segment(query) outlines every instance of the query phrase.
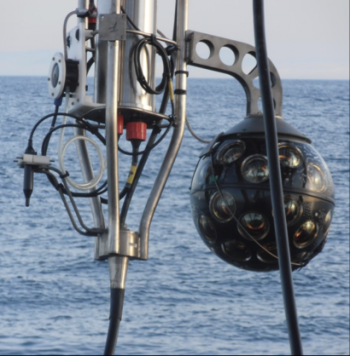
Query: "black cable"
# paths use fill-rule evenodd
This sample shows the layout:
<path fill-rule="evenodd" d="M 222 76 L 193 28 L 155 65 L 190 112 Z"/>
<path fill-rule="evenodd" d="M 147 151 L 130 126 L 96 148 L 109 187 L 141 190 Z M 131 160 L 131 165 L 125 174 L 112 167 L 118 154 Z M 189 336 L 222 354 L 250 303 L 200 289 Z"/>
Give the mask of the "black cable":
<path fill-rule="evenodd" d="M 120 322 L 122 318 L 123 305 L 124 303 L 125 289 L 117 289 L 111 288 L 111 292 L 110 315 L 110 321 L 104 355 L 114 355 L 119 331 Z"/>
<path fill-rule="evenodd" d="M 143 154 L 138 166 L 134 179 L 133 183 L 125 199 L 122 209 L 122 213 L 120 217 L 121 225 L 119 226 L 124 226 L 125 224 L 128 211 L 128 207 L 129 207 L 133 196 L 135 192 L 136 188 L 145 166 L 149 157 L 150 153 L 154 147 L 154 143 L 159 132 L 158 128 L 154 128 L 150 137 L 147 144 L 146 148 L 143 152 Z M 170 90 L 169 86 L 166 86 L 159 111 L 160 114 L 165 114 L 169 100 Z M 176 7 L 174 23 L 173 40 L 176 41 L 176 35 L 177 13 L 177 1 L 176 3 Z M 172 110 L 174 116 L 174 107 L 172 102 Z M 170 123 L 168 129 L 170 129 Z M 157 144 L 161 143 L 159 141 Z"/>
<path fill-rule="evenodd" d="M 50 131 L 52 134 L 52 131 L 55 127 L 57 119 L 57 115 L 59 110 L 59 105 L 56 105 L 55 107 L 55 111 L 51 125 Z M 48 144 L 49 146 L 49 140 L 50 142 L 51 135 L 50 135 L 47 140 L 46 147 L 46 151 L 47 149 Z"/>
<path fill-rule="evenodd" d="M 134 51 L 134 63 L 136 75 L 138 81 L 144 90 L 148 93 L 156 95 L 163 93 L 168 83 L 171 78 L 171 72 L 169 60 L 168 55 L 166 51 L 162 45 L 157 41 L 155 36 L 143 38 L 136 44 Z M 164 71 L 162 81 L 155 89 L 150 86 L 143 73 L 140 59 L 143 50 L 146 45 L 154 46 L 157 50 L 157 54 L 159 54 L 163 62 Z"/>
<path fill-rule="evenodd" d="M 87 76 L 91 68 L 95 62 L 95 60 L 94 56 L 92 56 L 87 63 Z"/>
<path fill-rule="evenodd" d="M 43 141 L 41 151 L 43 156 L 46 156 L 47 152 L 45 149 L 47 149 L 47 145 L 46 143 L 54 132 L 60 129 L 70 127 L 78 128 L 82 128 L 82 126 L 77 124 L 65 124 L 57 126 L 50 131 L 45 137 Z M 85 126 L 84 129 L 88 131 L 94 135 L 105 145 L 106 143 L 105 138 L 104 138 L 97 134 L 96 129 L 94 129 L 88 126 Z"/>
<path fill-rule="evenodd" d="M 50 171 L 51 170 L 56 171 L 54 172 L 59 171 L 51 167 L 47 169 L 45 169 L 39 170 L 38 173 L 42 173 L 46 175 L 48 179 L 58 191 L 66 209 L 69 217 L 72 223 L 74 229 L 80 234 L 86 236 L 97 236 L 98 233 L 103 232 L 95 229 L 90 229 L 86 227 L 84 223 L 80 225 L 87 231 L 82 231 L 77 225 L 67 201 L 64 195 L 64 186 L 61 184 L 59 184 L 56 178 Z M 74 201 L 72 202 L 71 200 L 71 202 L 76 213 L 79 221 L 81 224 L 82 220 L 80 214 L 75 205 Z M 72 199 L 71 196 L 70 199 Z"/>
<path fill-rule="evenodd" d="M 128 22 L 129 22 L 132 27 L 136 30 L 140 32 L 142 32 L 135 24 L 131 19 L 126 13 L 125 9 L 121 6 L 121 11 L 125 14 L 126 14 Z"/>
<path fill-rule="evenodd" d="M 83 119 L 75 115 L 67 113 L 62 113 L 56 112 L 45 116 L 38 121 L 34 126 L 30 134 L 29 141 L 32 141 L 33 139 L 34 134 L 36 130 L 43 122 L 52 117 L 65 116 L 71 118 L 73 118 L 82 124 L 91 128 L 94 128 L 94 126 Z"/>
<path fill-rule="evenodd" d="M 284 206 L 282 182 L 280 168 L 278 145 L 278 139 L 275 118 L 273 99 L 271 90 L 269 65 L 267 53 L 265 33 L 264 14 L 264 4 L 263 0 L 253 0 L 254 24 L 256 48 L 256 56 L 259 72 L 260 86 L 263 108 L 268 161 L 269 163 L 271 196 L 274 214 L 274 221 L 279 261 L 282 288 L 291 349 L 294 355 L 302 355 L 303 352 L 299 328 L 292 276 L 291 263 L 288 240 L 288 234 Z"/>

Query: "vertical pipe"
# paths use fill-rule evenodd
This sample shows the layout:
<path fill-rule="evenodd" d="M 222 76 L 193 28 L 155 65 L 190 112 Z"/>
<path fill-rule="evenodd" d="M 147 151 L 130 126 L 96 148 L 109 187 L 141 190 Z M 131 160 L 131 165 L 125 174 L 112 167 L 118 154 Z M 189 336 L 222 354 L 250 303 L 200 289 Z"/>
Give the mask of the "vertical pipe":
<path fill-rule="evenodd" d="M 141 241 L 141 259 L 148 259 L 148 249 L 150 225 L 156 208 L 175 160 L 181 144 L 185 128 L 186 108 L 186 95 L 181 95 L 176 95 L 175 103 L 176 107 L 175 111 L 177 120 L 173 133 L 170 145 L 165 157 L 161 168 L 153 187 L 141 220 L 139 229 Z M 187 69 L 187 63 L 185 58 L 186 40 L 186 32 L 188 28 L 188 6 L 189 0 L 177 0 L 177 11 L 178 11 L 176 32 L 177 36 L 177 42 L 180 49 L 177 54 L 176 70 L 180 72 L 176 77 L 176 88 L 179 92 L 186 93 L 187 87 L 187 77 L 184 73 Z"/>
<path fill-rule="evenodd" d="M 94 177 L 94 174 L 90 158 L 88 151 L 86 142 L 81 140 L 76 141 L 76 146 L 79 160 L 85 182 L 91 181 Z M 99 197 L 90 198 L 90 203 L 94 221 L 94 226 L 101 229 L 105 229 L 105 223 L 101 203 Z M 78 0 L 78 8 L 88 9 L 88 0 Z M 86 136 L 86 131 L 81 128 L 75 128 L 75 135 L 80 136 Z M 87 19 L 79 18 L 78 23 L 85 22 L 85 27 L 87 27 Z M 97 242 L 96 240 L 96 245 L 98 245 Z"/>
<path fill-rule="evenodd" d="M 274 221 L 278 252 L 283 296 L 291 349 L 294 355 L 300 355 L 303 353 L 299 328 L 292 276 L 290 254 L 288 242 L 288 234 L 284 206 L 284 200 L 279 158 L 278 143 L 274 109 L 270 80 L 270 73 L 266 45 L 264 18 L 264 5 L 263 0 L 253 0 L 256 49 L 256 56 L 258 65 L 263 108 L 268 161 L 270 173 L 270 186 L 272 202 L 274 214 Z"/>
<path fill-rule="evenodd" d="M 113 251 L 119 250 L 120 238 L 119 197 L 118 151 L 118 99 L 119 89 L 120 53 L 120 45 L 119 41 L 109 41 L 107 45 L 107 74 L 106 107 L 106 139 L 107 159 L 108 181 L 108 250 Z M 111 255 L 109 258 L 111 298 L 110 321 L 109 330 L 106 343 L 105 352 L 106 355 L 114 354 L 122 313 L 125 290 L 125 284 L 128 262 L 128 258 L 119 256 Z M 120 14 L 121 0 L 109 0 L 109 5 L 106 9 L 109 14 Z M 102 16 L 99 20 L 103 20 Z"/>
<path fill-rule="evenodd" d="M 106 91 L 107 69 L 107 61 L 108 43 L 105 41 L 100 41 L 98 34 L 95 38 L 96 50 L 95 59 L 96 57 L 95 70 L 95 81 L 94 102 L 103 104 L 106 103 Z M 100 15 L 106 14 L 110 13 L 111 4 L 111 0 L 98 0 L 97 5 L 97 29 L 99 29 L 100 19 Z"/>
<path fill-rule="evenodd" d="M 119 41 L 108 41 L 108 47 L 107 70 L 106 122 L 106 137 L 107 159 L 108 183 L 108 199 L 109 217 L 108 229 L 109 231 L 108 240 L 109 247 L 119 244 L 119 186 L 118 163 L 118 137 L 117 130 L 118 118 L 119 64 Z M 120 13 L 120 0 L 110 0 L 110 6 L 109 13 Z M 110 248 L 108 249 L 115 250 Z"/>

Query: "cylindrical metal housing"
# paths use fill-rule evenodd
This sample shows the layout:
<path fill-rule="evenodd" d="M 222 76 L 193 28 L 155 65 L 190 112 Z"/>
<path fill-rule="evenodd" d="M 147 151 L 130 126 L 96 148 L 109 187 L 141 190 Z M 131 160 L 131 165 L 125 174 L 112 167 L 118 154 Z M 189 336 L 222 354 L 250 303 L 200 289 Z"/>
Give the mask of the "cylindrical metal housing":
<path fill-rule="evenodd" d="M 119 99 L 119 107 L 134 107 L 149 111 L 154 111 L 155 105 L 155 96 L 147 93 L 141 86 L 138 81 L 136 76 L 134 64 L 134 48 L 142 36 L 129 33 L 127 35 L 127 41 L 123 42 L 121 48 L 121 89 Z M 132 21 L 141 31 L 156 35 L 157 27 L 157 0 L 125 0 L 125 11 Z M 156 55 L 154 47 L 146 46 L 140 56 L 140 61 L 143 73 L 146 79 L 153 88 L 155 85 L 155 57 Z M 129 23 L 127 29 L 134 29 Z"/>
<path fill-rule="evenodd" d="M 134 65 L 134 47 L 143 36 L 127 33 L 127 40 L 120 43 L 120 89 L 118 99 L 118 107 L 136 108 L 149 111 L 155 111 L 155 99 L 154 95 L 146 93 L 139 84 L 136 75 Z M 122 0 L 122 5 L 131 20 L 139 30 L 147 33 L 156 35 L 157 27 L 157 0 Z M 95 88 L 95 101 L 99 103 L 106 103 L 106 86 L 105 88 L 106 78 L 107 48 L 106 44 L 97 40 L 97 60 L 95 76 L 96 85 Z M 140 56 L 140 61 L 143 73 L 151 86 L 155 87 L 155 49 L 150 46 L 146 46 L 147 50 L 143 50 Z M 108 13 L 108 0 L 98 0 L 98 15 L 104 14 Z M 130 23 L 128 23 L 127 29 L 134 29 Z"/>

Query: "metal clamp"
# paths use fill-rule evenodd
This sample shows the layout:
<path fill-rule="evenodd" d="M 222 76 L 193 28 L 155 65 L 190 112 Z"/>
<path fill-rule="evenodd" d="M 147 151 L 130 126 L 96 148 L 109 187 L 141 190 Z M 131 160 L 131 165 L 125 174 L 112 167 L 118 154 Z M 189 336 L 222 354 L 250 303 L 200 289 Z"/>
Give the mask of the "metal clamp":
<path fill-rule="evenodd" d="M 125 14 L 104 14 L 100 15 L 99 28 L 99 39 L 102 41 L 125 41 L 126 39 L 127 18 Z"/>
<path fill-rule="evenodd" d="M 260 89 L 256 88 L 252 81 L 259 76 L 257 65 L 247 74 L 243 71 L 242 66 L 243 60 L 246 55 L 250 55 L 255 57 L 256 50 L 254 46 L 244 43 L 193 31 L 186 31 L 187 51 L 186 56 L 189 65 L 227 74 L 232 76 L 238 80 L 243 87 L 247 98 L 247 116 L 262 115 L 258 106 L 259 99 L 261 96 Z M 269 60 L 270 73 L 272 84 L 272 91 L 275 107 L 275 112 L 276 116 L 282 116 L 282 107 L 283 93 L 281 80 L 278 72 L 273 63 Z M 235 62 L 231 65 L 224 64 L 220 58 L 220 50 L 223 48 L 228 48 L 232 50 L 235 56 Z M 204 43 L 210 48 L 210 54 L 208 59 L 201 58 L 198 54 L 196 49 L 197 43 Z"/>
<path fill-rule="evenodd" d="M 129 230 L 121 229 L 120 234 L 119 244 L 117 246 L 112 240 L 112 244 L 108 239 L 108 230 L 103 234 L 97 237 L 98 241 L 95 245 L 95 260 L 104 260 L 108 259 L 111 255 L 115 255 L 128 257 L 132 259 L 140 259 L 141 254 L 140 245 L 140 237 L 138 233 Z"/>

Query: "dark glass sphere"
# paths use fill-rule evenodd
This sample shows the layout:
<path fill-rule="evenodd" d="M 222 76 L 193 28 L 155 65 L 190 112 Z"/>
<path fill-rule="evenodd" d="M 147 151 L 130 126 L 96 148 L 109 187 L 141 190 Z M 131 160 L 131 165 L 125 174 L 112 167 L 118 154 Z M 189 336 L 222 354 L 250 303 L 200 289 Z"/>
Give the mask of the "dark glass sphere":
<path fill-rule="evenodd" d="M 274 227 L 274 215 L 270 196 L 269 173 L 265 139 L 262 135 L 253 137 L 232 135 L 221 138 L 213 147 L 211 151 L 201 157 L 193 177 L 191 191 L 191 203 L 193 218 L 199 234 L 206 245 L 223 260 L 242 269 L 257 271 L 270 271 L 278 269 L 278 255 Z M 303 139 L 287 137 L 279 137 L 279 153 L 284 195 L 284 203 L 289 239 L 289 244 L 293 270 L 303 267 L 323 249 L 330 228 L 334 206 L 334 189 L 331 175 L 325 162 L 312 145 Z"/>

